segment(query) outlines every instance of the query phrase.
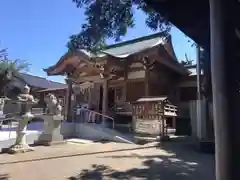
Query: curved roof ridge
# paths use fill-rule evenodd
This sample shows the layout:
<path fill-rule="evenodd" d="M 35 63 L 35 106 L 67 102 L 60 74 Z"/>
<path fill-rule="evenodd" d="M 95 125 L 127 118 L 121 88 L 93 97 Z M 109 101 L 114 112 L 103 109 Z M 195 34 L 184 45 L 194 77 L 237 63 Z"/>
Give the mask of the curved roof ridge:
<path fill-rule="evenodd" d="M 109 49 L 123 46 L 128 45 L 130 44 L 139 42 L 155 38 L 159 37 L 170 36 L 167 33 L 167 31 L 161 31 L 163 32 L 154 33 L 156 34 L 152 34 L 145 36 L 141 36 L 143 37 L 136 38 L 129 40 L 128 40 L 121 42 L 106 46 L 103 50 L 102 48 L 103 51 Z"/>

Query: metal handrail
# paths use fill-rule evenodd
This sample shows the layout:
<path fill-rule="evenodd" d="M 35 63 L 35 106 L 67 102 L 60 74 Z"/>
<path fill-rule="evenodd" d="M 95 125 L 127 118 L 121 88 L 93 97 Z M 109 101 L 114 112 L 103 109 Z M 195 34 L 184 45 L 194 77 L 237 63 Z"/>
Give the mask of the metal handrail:
<path fill-rule="evenodd" d="M 115 126 L 115 124 L 114 120 L 115 122 L 114 118 L 104 114 L 100 113 L 96 111 L 91 110 L 86 108 L 82 108 L 84 109 L 81 109 L 81 111 L 86 111 L 94 113 L 98 115 L 109 119 L 112 120 L 112 127 L 114 130 Z"/>

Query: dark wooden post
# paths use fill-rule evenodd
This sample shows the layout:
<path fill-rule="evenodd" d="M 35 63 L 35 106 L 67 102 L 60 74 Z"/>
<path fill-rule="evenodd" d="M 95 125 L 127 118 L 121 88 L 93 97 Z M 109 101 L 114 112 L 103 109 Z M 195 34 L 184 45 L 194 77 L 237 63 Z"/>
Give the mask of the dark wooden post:
<path fill-rule="evenodd" d="M 144 56 L 142 59 L 143 63 L 143 65 L 145 72 L 145 97 L 148 97 L 150 94 L 149 89 L 150 83 L 150 79 L 149 74 L 150 76 L 150 71 L 152 70 L 154 66 L 153 66 L 155 61 L 150 59 L 148 56 Z"/>
<path fill-rule="evenodd" d="M 197 67 L 197 99 L 200 100 L 202 99 L 201 92 L 201 73 L 200 58 L 200 46 L 198 45 L 196 45 L 196 49 L 197 57 L 196 55 Z"/>
<path fill-rule="evenodd" d="M 125 62 L 124 60 L 123 66 L 122 64 L 124 71 L 124 81 L 123 88 L 123 92 L 122 96 L 124 97 L 124 102 L 127 102 L 127 94 L 128 80 L 128 68 L 130 65 L 131 59 L 127 58 Z"/>
<path fill-rule="evenodd" d="M 164 108 L 164 104 L 162 100 L 160 103 L 159 101 L 158 107 L 159 105 L 158 110 L 159 117 L 159 121 L 160 129 L 159 127 L 160 131 L 160 139 L 162 140 L 164 138 L 165 134 L 165 129 L 164 125 L 165 123 Z"/>
<path fill-rule="evenodd" d="M 149 95 L 149 70 L 147 67 L 145 70 L 145 84 L 144 82 L 145 86 L 145 97 L 148 97 Z"/>
<path fill-rule="evenodd" d="M 67 85 L 68 83 L 67 98 L 67 121 L 71 122 L 72 120 L 72 92 L 73 94 L 72 85 L 72 80 L 68 78 L 67 80 L 66 78 Z"/>
<path fill-rule="evenodd" d="M 105 115 L 107 115 L 108 111 L 108 80 L 109 82 L 108 77 L 104 77 L 103 80 L 103 99 L 102 104 L 103 102 L 102 107 L 102 113 Z"/>
<path fill-rule="evenodd" d="M 215 132 L 215 145 L 216 167 L 216 180 L 238 180 L 240 173 L 239 169 L 240 165 L 240 160 L 239 156 L 240 148 L 240 118 L 239 111 L 240 113 L 239 82 L 239 75 L 240 59 L 237 55 L 239 48 L 235 32 L 236 32 L 235 22 L 236 23 L 236 18 L 238 18 L 236 8 L 239 8 L 237 1 L 231 0 L 226 1 L 210 0 L 210 5 L 211 49 L 211 73 L 212 77 L 213 99 L 214 126 Z"/>

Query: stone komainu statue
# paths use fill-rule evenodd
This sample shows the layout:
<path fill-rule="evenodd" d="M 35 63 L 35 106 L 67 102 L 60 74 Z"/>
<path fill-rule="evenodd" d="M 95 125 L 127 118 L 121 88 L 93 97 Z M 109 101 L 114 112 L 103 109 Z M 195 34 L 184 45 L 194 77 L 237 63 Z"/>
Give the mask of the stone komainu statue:
<path fill-rule="evenodd" d="M 60 103 L 54 94 L 49 93 L 45 98 L 46 99 L 44 99 L 47 105 L 47 114 L 57 115 L 61 115 L 62 111 L 62 107 Z"/>

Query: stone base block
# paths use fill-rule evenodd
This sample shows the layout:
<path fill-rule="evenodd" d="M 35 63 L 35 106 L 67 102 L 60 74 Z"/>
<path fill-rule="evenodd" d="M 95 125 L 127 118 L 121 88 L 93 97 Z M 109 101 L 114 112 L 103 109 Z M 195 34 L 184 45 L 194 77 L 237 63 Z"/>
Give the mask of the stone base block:
<path fill-rule="evenodd" d="M 34 146 L 50 146 L 63 144 L 67 143 L 67 142 L 63 140 L 64 141 L 56 141 L 52 142 L 46 141 L 36 141 L 34 142 Z"/>
<path fill-rule="evenodd" d="M 44 133 L 40 135 L 37 141 L 34 142 L 34 145 L 40 145 L 49 146 L 53 145 L 62 144 L 66 142 L 63 140 L 63 136 L 60 134 L 56 135 L 50 134 L 44 134 Z"/>
<path fill-rule="evenodd" d="M 146 144 L 151 142 L 155 142 L 159 140 L 159 136 L 154 136 L 146 135 L 138 134 L 134 136 L 134 142 L 137 144 Z"/>
<path fill-rule="evenodd" d="M 167 135 L 163 135 L 165 136 L 161 136 L 160 139 L 161 142 L 169 141 L 170 139 L 171 138 Z"/>
<path fill-rule="evenodd" d="M 17 144 L 19 145 L 14 145 L 8 148 L 2 148 L 2 153 L 14 154 L 19 153 L 23 153 L 27 152 L 34 151 L 34 148 L 29 146 L 28 144 Z"/>

